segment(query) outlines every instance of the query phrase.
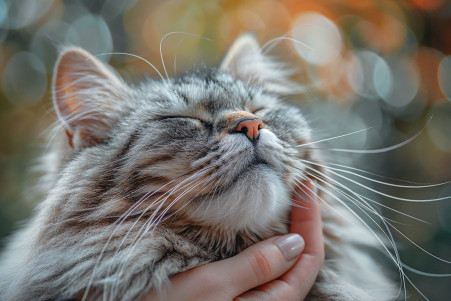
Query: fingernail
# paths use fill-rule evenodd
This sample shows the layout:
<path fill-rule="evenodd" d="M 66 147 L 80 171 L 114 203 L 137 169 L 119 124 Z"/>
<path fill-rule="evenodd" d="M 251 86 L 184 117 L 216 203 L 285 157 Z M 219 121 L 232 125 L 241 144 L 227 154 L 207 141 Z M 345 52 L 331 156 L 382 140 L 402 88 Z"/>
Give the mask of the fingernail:
<path fill-rule="evenodd" d="M 304 241 L 302 237 L 300 235 L 296 234 L 287 234 L 274 240 L 274 244 L 279 248 L 283 255 L 286 260 L 286 261 L 290 261 L 296 258 L 297 258 L 304 248 Z"/>

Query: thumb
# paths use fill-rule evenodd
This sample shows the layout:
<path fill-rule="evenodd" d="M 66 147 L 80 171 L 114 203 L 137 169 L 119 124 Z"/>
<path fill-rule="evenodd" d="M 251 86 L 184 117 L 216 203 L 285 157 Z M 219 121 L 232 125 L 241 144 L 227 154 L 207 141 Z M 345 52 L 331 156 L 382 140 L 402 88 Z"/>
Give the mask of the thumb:
<path fill-rule="evenodd" d="M 215 263 L 218 270 L 222 271 L 221 278 L 222 283 L 226 283 L 231 296 L 235 297 L 251 289 L 275 279 L 288 271 L 294 264 L 304 248 L 304 240 L 299 234 L 288 234 L 287 235 L 271 238 L 256 244 L 250 247 L 234 257 L 221 261 Z"/>

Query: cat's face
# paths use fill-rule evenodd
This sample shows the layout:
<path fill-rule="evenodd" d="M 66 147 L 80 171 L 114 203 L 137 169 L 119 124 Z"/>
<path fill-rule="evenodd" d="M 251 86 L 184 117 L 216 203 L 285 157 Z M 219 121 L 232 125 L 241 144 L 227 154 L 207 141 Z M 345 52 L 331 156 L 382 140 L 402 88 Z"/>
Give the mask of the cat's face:
<path fill-rule="evenodd" d="M 136 87 L 128 87 L 102 64 L 80 50 L 70 49 L 63 53 L 56 68 L 54 102 L 59 116 L 66 128 L 70 145 L 80 155 L 74 158 L 109 168 L 109 180 L 115 183 L 101 192 L 106 203 L 111 195 L 119 195 L 135 206 L 129 215 L 154 214 L 153 218 L 162 220 L 169 216 L 182 216 L 202 225 L 221 225 L 230 229 L 259 231 L 277 219 L 285 218 L 289 208 L 291 191 L 304 177 L 304 165 L 300 159 L 311 155 L 307 149 L 297 147 L 310 139 L 310 130 L 299 109 L 284 103 L 279 93 L 288 87 L 280 73 L 271 69 L 271 63 L 262 56 L 254 39 L 246 35 L 236 42 L 218 70 L 198 72 L 173 79 L 160 81 L 147 81 Z M 105 161 L 97 159 L 86 159 L 98 156 Z"/>

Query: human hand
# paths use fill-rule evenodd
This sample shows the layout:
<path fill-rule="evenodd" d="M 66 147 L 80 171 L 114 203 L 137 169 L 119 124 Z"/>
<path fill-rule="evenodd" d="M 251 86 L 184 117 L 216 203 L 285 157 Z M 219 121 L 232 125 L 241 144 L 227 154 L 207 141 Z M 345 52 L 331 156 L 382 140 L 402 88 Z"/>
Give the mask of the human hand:
<path fill-rule="evenodd" d="M 310 182 L 304 182 L 305 188 L 297 190 L 297 195 L 293 196 L 295 203 L 302 204 L 302 207 L 293 207 L 290 218 L 290 234 L 274 237 L 253 245 L 236 256 L 220 261 L 201 266 L 176 275 L 171 278 L 171 289 L 166 292 L 165 299 L 172 300 L 304 300 L 314 283 L 324 259 L 324 248 L 323 243 L 320 210 L 314 194 L 315 189 Z M 140 301 L 159 300 L 156 292 L 152 291 Z"/>

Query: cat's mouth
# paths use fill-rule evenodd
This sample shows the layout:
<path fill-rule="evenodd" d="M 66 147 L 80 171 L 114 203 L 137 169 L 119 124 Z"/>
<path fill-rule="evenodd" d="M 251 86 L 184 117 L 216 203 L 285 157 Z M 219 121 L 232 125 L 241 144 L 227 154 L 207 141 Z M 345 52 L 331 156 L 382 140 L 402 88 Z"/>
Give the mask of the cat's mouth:
<path fill-rule="evenodd" d="M 245 177 L 247 173 L 257 172 L 259 166 L 260 166 L 268 167 L 274 169 L 274 167 L 270 165 L 267 161 L 261 158 L 256 156 L 256 157 L 241 169 L 235 176 L 231 182 L 232 184 L 237 182 L 241 180 Z"/>
<path fill-rule="evenodd" d="M 258 166 L 263 165 L 261 166 L 266 166 L 271 168 L 275 168 L 265 160 L 262 158 L 258 156 L 254 156 L 256 157 L 246 165 L 240 173 L 241 174 L 242 174 L 252 169 L 254 169 Z"/>

